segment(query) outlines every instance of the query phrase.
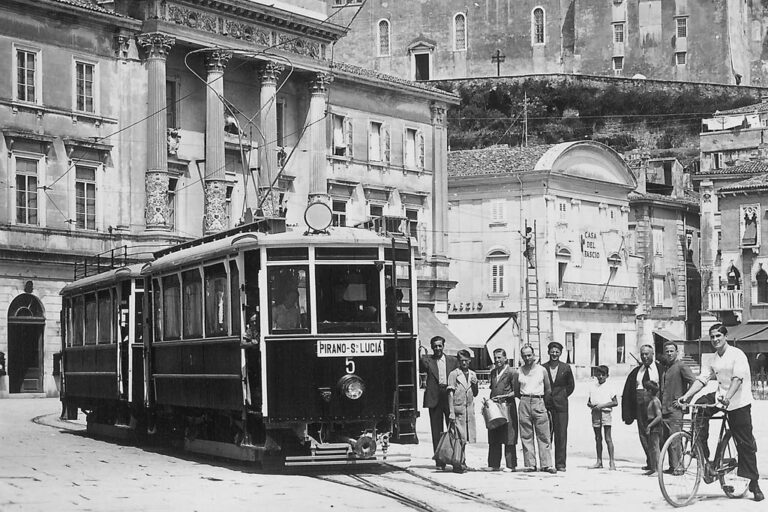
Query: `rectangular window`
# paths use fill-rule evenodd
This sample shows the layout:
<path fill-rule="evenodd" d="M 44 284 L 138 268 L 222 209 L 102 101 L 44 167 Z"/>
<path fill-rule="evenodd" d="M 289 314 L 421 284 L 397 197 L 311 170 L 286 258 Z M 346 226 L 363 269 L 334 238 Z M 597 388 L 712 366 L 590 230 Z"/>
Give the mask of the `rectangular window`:
<path fill-rule="evenodd" d="M 344 265 L 316 265 L 316 291 L 317 325 L 318 333 L 375 333 L 381 331 L 381 315 L 379 271 L 369 262 L 364 264 Z"/>
<path fill-rule="evenodd" d="M 113 310 L 111 294 L 108 290 L 103 290 L 98 292 L 98 344 L 107 344 L 112 343 Z"/>
<path fill-rule="evenodd" d="M 83 331 L 84 313 L 84 299 L 82 296 L 78 296 L 73 299 L 72 318 L 72 346 L 82 346 L 84 333 Z"/>
<path fill-rule="evenodd" d="M 203 333 L 202 324 L 202 315 L 203 311 L 202 302 L 202 280 L 198 269 L 194 269 L 182 273 L 182 297 L 183 319 L 183 334 L 184 338 L 189 338 L 202 337 Z"/>
<path fill-rule="evenodd" d="M 712 158 L 712 168 L 714 169 L 718 169 L 722 168 L 722 163 L 723 159 L 722 157 L 722 153 L 713 153 L 711 154 Z"/>
<path fill-rule="evenodd" d="M 168 211 L 167 220 L 168 226 L 171 230 L 175 230 L 175 215 L 177 208 L 177 196 L 176 191 L 178 184 L 178 178 L 169 178 L 169 181 L 167 195 L 167 203 Z"/>
<path fill-rule="evenodd" d="M 663 306 L 664 302 L 664 285 L 665 279 L 662 277 L 653 277 L 653 302 L 654 306 Z"/>
<path fill-rule="evenodd" d="M 369 130 L 369 161 L 382 161 L 381 141 L 382 129 L 382 124 L 378 122 L 371 122 Z"/>
<path fill-rule="evenodd" d="M 167 128 L 179 128 L 178 117 L 178 108 L 177 82 L 172 80 L 166 80 L 166 112 Z"/>
<path fill-rule="evenodd" d="M 418 217 L 419 211 L 416 209 L 406 209 L 405 214 L 408 224 L 408 232 L 409 236 L 418 239 Z"/>
<path fill-rule="evenodd" d="M 230 260 L 230 289 L 231 317 L 231 334 L 234 335 L 240 334 L 241 318 L 242 310 L 240 300 L 240 287 L 239 268 L 236 260 Z M 247 315 L 246 322 L 247 322 L 251 315 Z"/>
<path fill-rule="evenodd" d="M 624 23 L 615 23 L 614 26 L 614 42 L 617 43 L 624 43 Z"/>
<path fill-rule="evenodd" d="M 276 129 L 277 131 L 276 136 L 276 140 L 277 146 L 281 147 L 285 146 L 284 134 L 285 134 L 285 101 L 278 101 L 276 104 Z"/>
<path fill-rule="evenodd" d="M 504 277 L 505 273 L 503 264 L 492 264 L 491 267 L 491 293 L 496 294 L 501 294 L 505 293 L 505 288 Z"/>
<path fill-rule="evenodd" d="M 38 225 L 38 212 L 37 173 L 38 161 L 32 159 L 16 158 L 16 222 L 21 224 Z"/>
<path fill-rule="evenodd" d="M 685 66 L 686 64 L 686 52 L 676 52 L 675 55 L 676 65 L 681 66 Z"/>
<path fill-rule="evenodd" d="M 404 167 L 415 168 L 416 166 L 416 130 L 409 128 L 405 130 L 404 157 Z"/>
<path fill-rule="evenodd" d="M 612 60 L 614 74 L 619 75 L 620 75 L 623 70 L 623 65 L 624 57 L 619 56 L 617 57 L 613 57 Z"/>
<path fill-rule="evenodd" d="M 349 156 L 348 145 L 348 133 L 347 135 L 348 124 L 347 119 L 341 115 L 333 114 L 333 156 Z"/>
<path fill-rule="evenodd" d="M 346 209 L 347 201 L 333 200 L 332 203 L 332 225 L 339 227 L 346 227 Z"/>
<path fill-rule="evenodd" d="M 566 202 L 565 201 L 561 201 L 558 205 L 559 217 L 561 219 L 566 219 L 568 215 L 568 206 Z"/>
<path fill-rule="evenodd" d="M 663 228 L 652 228 L 652 238 L 654 254 L 658 256 L 663 256 L 664 250 L 664 232 Z"/>
<path fill-rule="evenodd" d="M 162 293 L 163 297 L 162 304 L 162 319 L 161 326 L 163 334 L 163 339 L 168 340 L 180 339 L 181 327 L 181 316 L 180 283 L 177 275 L 170 275 L 162 279 Z M 198 312 L 197 316 L 200 316 Z"/>
<path fill-rule="evenodd" d="M 564 276 L 567 269 L 567 263 L 565 262 L 558 262 L 558 294 L 561 289 L 562 289 L 564 280 Z"/>
<path fill-rule="evenodd" d="M 419 54 L 413 54 L 415 75 L 414 76 L 414 81 L 424 81 L 430 79 L 430 53 L 421 53 Z"/>
<path fill-rule="evenodd" d="M 687 18 L 677 18 L 676 20 L 677 34 L 677 38 L 687 38 Z"/>
<path fill-rule="evenodd" d="M 637 254 L 636 241 L 637 239 L 636 226 L 630 224 L 626 244 L 628 252 L 633 255 Z"/>
<path fill-rule="evenodd" d="M 493 200 L 490 202 L 491 214 L 491 223 L 501 223 L 506 222 L 506 211 L 505 204 L 503 200 Z"/>
<path fill-rule="evenodd" d="M 622 364 L 626 362 L 626 343 L 625 334 L 619 333 L 617 336 L 617 363 Z"/>
<path fill-rule="evenodd" d="M 379 218 L 383 216 L 383 205 L 372 204 L 370 205 L 369 206 L 369 216 L 372 218 Z"/>
<path fill-rule="evenodd" d="M 304 265 L 282 265 L 280 266 L 269 266 L 267 275 L 269 290 L 270 322 L 271 332 L 280 334 L 302 332 L 307 332 L 309 325 L 308 272 L 308 267 Z"/>
<path fill-rule="evenodd" d="M 85 345 L 95 345 L 97 342 L 97 330 L 98 318 L 97 314 L 98 310 L 97 301 L 97 297 L 95 293 L 92 293 L 85 296 Z"/>
<path fill-rule="evenodd" d="M 96 230 L 96 215 L 95 211 L 96 199 L 96 184 L 95 179 L 96 169 L 91 167 L 76 166 L 75 196 L 76 204 L 76 227 L 79 229 Z"/>
<path fill-rule="evenodd" d="M 590 363 L 592 367 L 599 366 L 600 364 L 600 343 L 601 333 L 591 333 L 590 354 Z"/>
<path fill-rule="evenodd" d="M 76 72 L 76 110 L 86 112 L 95 112 L 94 94 L 95 74 L 95 65 L 82 62 L 75 62 Z"/>
<path fill-rule="evenodd" d="M 205 277 L 205 331 L 207 337 L 224 336 L 228 334 L 228 322 L 229 318 L 228 305 L 227 274 L 224 264 L 220 263 L 209 267 L 205 267 L 204 271 Z"/>
<path fill-rule="evenodd" d="M 575 364 L 575 332 L 566 332 L 565 335 L 566 362 L 569 364 Z"/>
<path fill-rule="evenodd" d="M 38 102 L 37 86 L 38 74 L 38 52 L 18 49 L 16 52 L 16 62 L 17 66 L 16 81 L 16 99 L 20 101 L 33 102 Z"/>

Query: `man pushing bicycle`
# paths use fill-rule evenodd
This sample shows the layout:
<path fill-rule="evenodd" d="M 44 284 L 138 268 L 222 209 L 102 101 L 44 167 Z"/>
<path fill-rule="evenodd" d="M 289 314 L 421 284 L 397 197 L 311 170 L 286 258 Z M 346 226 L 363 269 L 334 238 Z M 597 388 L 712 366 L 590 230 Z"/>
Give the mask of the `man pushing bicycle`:
<path fill-rule="evenodd" d="M 714 376 L 718 382 L 717 392 L 703 396 L 696 403 L 720 403 L 724 407 L 731 433 L 736 445 L 738 456 L 738 476 L 749 480 L 749 491 L 753 493 L 755 502 L 765 499 L 758 483 L 759 478 L 756 455 L 757 448 L 752 429 L 751 406 L 752 402 L 751 375 L 748 359 L 742 350 L 727 343 L 727 328 L 719 323 L 710 327 L 709 332 L 712 345 L 716 353 L 710 364 L 702 367 L 700 375 L 687 392 L 679 398 L 678 403 L 683 407 Z M 708 441 L 708 417 L 700 426 L 700 438 L 705 457 L 709 458 Z"/>

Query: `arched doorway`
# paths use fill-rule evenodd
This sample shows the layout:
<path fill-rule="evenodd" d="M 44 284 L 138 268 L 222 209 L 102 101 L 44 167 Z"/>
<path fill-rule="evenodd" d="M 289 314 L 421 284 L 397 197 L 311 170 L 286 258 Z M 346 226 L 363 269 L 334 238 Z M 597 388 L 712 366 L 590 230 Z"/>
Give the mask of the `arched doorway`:
<path fill-rule="evenodd" d="M 24 293 L 15 298 L 11 303 L 8 313 L 8 340 L 7 371 L 9 379 L 9 393 L 43 392 L 43 337 L 45 325 L 45 319 L 43 307 L 39 299 L 30 293 Z"/>

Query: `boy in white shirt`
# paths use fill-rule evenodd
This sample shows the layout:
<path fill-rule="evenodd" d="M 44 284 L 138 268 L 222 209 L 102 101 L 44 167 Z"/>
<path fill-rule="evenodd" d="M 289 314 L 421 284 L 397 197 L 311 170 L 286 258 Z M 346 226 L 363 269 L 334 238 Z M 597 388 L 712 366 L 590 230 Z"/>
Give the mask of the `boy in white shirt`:
<path fill-rule="evenodd" d="M 614 447 L 611 434 L 611 409 L 618 405 L 616 394 L 606 382 L 609 374 L 609 370 L 607 366 L 601 365 L 596 368 L 596 373 L 597 383 L 590 389 L 587 406 L 592 410 L 592 424 L 595 435 L 596 449 L 596 464 L 590 468 L 594 469 L 603 468 L 602 459 L 602 451 L 603 431 L 609 455 L 609 466 L 610 470 L 616 470 L 614 455 Z"/>

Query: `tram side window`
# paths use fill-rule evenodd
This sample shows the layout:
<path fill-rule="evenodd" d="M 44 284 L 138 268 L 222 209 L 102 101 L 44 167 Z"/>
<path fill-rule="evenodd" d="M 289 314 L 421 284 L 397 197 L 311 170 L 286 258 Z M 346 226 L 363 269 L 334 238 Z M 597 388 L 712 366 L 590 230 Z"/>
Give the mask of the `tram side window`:
<path fill-rule="evenodd" d="M 227 285 L 227 273 L 224 264 L 222 263 L 204 268 L 205 281 L 205 326 L 206 336 L 223 336 L 228 334 L 228 323 L 229 319 Z"/>
<path fill-rule="evenodd" d="M 98 292 L 98 344 L 108 344 L 112 342 L 113 311 L 111 294 L 109 290 L 103 290 Z"/>
<path fill-rule="evenodd" d="M 83 296 L 78 296 L 73 299 L 72 318 L 72 346 L 83 346 L 83 340 L 84 302 Z"/>
<path fill-rule="evenodd" d="M 258 279 L 258 275 L 260 267 L 260 254 L 258 250 L 244 252 L 244 271 L 245 293 L 244 317 L 246 322 L 245 329 L 245 337 L 251 340 L 258 339 L 261 331 L 260 302 L 260 293 Z"/>
<path fill-rule="evenodd" d="M 150 338 L 155 341 L 159 341 L 163 339 L 163 329 L 162 300 L 161 288 L 159 280 L 153 279 L 152 283 L 153 321 L 152 330 L 153 334 Z"/>
<path fill-rule="evenodd" d="M 98 322 L 97 313 L 97 298 L 95 293 L 85 295 L 85 345 L 95 345 L 97 341 L 97 320 Z"/>
<path fill-rule="evenodd" d="M 394 332 L 396 328 L 400 332 L 412 332 L 412 324 L 409 312 L 411 301 L 411 291 L 407 264 L 396 264 L 393 277 L 393 269 L 392 265 L 388 264 L 385 271 L 385 294 L 386 314 L 387 332 Z"/>
<path fill-rule="evenodd" d="M 181 331 L 180 326 L 181 318 L 180 283 L 177 275 L 171 275 L 163 278 L 163 306 L 162 311 L 163 323 L 163 339 L 168 340 L 179 339 Z"/>
<path fill-rule="evenodd" d="M 232 335 L 236 335 L 240 333 L 241 318 L 240 317 L 240 300 L 239 269 L 236 261 L 232 260 L 230 263 L 230 291 L 231 311 Z"/>
<path fill-rule="evenodd" d="M 381 314 L 379 272 L 373 264 L 365 265 L 317 265 L 316 270 L 317 287 L 318 333 L 336 333 L 379 332 L 381 328 Z"/>
<path fill-rule="evenodd" d="M 276 266 L 270 267 L 268 273 L 270 309 L 270 324 L 272 333 L 308 332 L 309 328 L 308 288 L 308 267 L 304 265 Z"/>
<path fill-rule="evenodd" d="M 202 337 L 203 333 L 202 326 L 202 281 L 199 269 L 194 269 L 182 273 L 182 282 L 183 298 L 182 302 L 183 308 L 183 334 L 184 338 Z"/>

